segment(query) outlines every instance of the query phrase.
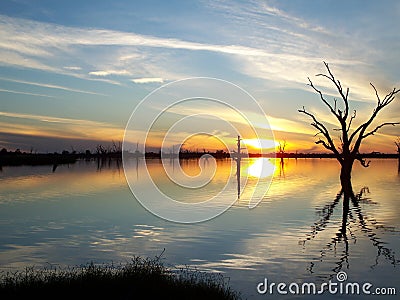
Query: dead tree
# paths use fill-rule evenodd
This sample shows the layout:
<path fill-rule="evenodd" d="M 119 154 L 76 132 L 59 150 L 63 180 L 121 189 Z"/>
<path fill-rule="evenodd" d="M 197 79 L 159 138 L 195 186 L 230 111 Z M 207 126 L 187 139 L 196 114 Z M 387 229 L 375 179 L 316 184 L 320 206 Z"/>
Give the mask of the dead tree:
<path fill-rule="evenodd" d="M 397 141 L 394 142 L 397 147 L 398 157 L 398 174 L 400 174 L 400 136 L 399 138 L 398 136 Z"/>
<path fill-rule="evenodd" d="M 286 144 L 287 146 L 286 140 L 281 141 L 279 142 L 278 151 L 279 154 L 282 155 L 281 157 L 283 157 L 283 156 L 285 152 Z"/>
<path fill-rule="evenodd" d="M 328 74 L 321 74 L 315 75 L 327 78 L 333 84 L 340 96 L 340 103 L 335 98 L 333 104 L 328 102 L 322 91 L 317 88 L 309 78 L 309 85 L 319 96 L 321 101 L 326 105 L 333 116 L 338 120 L 339 128 L 335 130 L 340 132 L 339 137 L 340 145 L 337 145 L 332 138 L 330 133 L 326 125 L 317 119 L 315 115 L 307 111 L 304 107 L 298 111 L 310 117 L 313 121 L 311 124 L 317 131 L 316 135 L 323 135 L 314 143 L 320 144 L 328 150 L 332 152 L 341 165 L 340 180 L 345 193 L 351 190 L 351 173 L 354 161 L 358 160 L 363 167 L 368 167 L 370 162 L 362 158 L 359 153 L 359 150 L 363 140 L 368 137 L 373 135 L 384 126 L 392 125 L 392 126 L 400 124 L 400 122 L 384 122 L 372 129 L 368 129 L 381 110 L 393 102 L 395 96 L 400 90 L 395 88 L 382 99 L 379 95 L 377 90 L 373 84 L 370 84 L 374 91 L 377 99 L 377 103 L 370 117 L 363 123 L 353 130 L 351 126 L 358 113 L 354 109 L 351 113 L 349 102 L 349 88 L 344 89 L 340 81 L 336 79 L 330 69 L 328 64 L 324 62 Z"/>

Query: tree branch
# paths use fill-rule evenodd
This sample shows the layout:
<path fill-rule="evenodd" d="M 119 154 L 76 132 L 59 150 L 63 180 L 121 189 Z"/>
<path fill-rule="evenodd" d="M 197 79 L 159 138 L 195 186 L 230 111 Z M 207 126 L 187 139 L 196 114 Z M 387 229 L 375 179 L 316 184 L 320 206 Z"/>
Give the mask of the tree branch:
<path fill-rule="evenodd" d="M 369 160 L 367 161 L 359 156 L 356 156 L 356 159 L 360 162 L 362 166 L 366 168 L 369 167 L 371 161 Z"/>
<path fill-rule="evenodd" d="M 372 88 L 374 89 L 377 100 L 377 105 L 368 121 L 359 126 L 350 136 L 349 143 L 351 143 L 353 139 L 358 133 L 358 137 L 354 145 L 352 152 L 354 154 L 358 153 L 360 145 L 362 140 L 367 137 L 374 134 L 376 132 L 382 127 L 388 125 L 392 125 L 394 126 L 400 124 L 399 122 L 392 122 L 384 123 L 378 126 L 373 130 L 366 134 L 364 134 L 368 127 L 373 121 L 377 115 L 379 111 L 388 105 L 394 100 L 396 95 L 400 90 L 395 88 L 389 93 L 385 96 L 382 101 L 380 97 L 375 86 L 371 83 Z"/>
<path fill-rule="evenodd" d="M 327 142 L 326 142 L 321 139 L 314 143 L 318 144 L 321 144 L 327 149 L 333 152 L 336 156 L 339 161 L 341 161 L 340 153 L 338 151 L 335 146 L 331 137 L 330 136 L 329 132 L 325 126 L 320 122 L 318 121 L 314 115 L 310 113 L 305 110 L 304 105 L 302 110 L 298 110 L 298 112 L 303 113 L 308 116 L 312 118 L 313 122 L 313 123 L 310 124 L 319 131 L 316 135 L 320 133 L 326 138 Z"/>
<path fill-rule="evenodd" d="M 349 92 L 349 88 L 346 89 L 346 94 L 344 94 L 342 86 L 339 80 L 336 80 L 334 76 L 329 67 L 329 64 L 325 62 L 324 63 L 324 64 L 326 68 L 329 75 L 329 76 L 325 74 L 318 74 L 315 76 L 321 76 L 325 77 L 331 81 L 336 87 L 340 95 L 341 96 L 345 106 L 344 114 L 342 118 L 343 122 L 344 121 L 347 119 L 349 110 L 348 97 Z"/>
<path fill-rule="evenodd" d="M 376 127 L 375 129 L 364 135 L 362 135 L 362 139 L 363 139 L 371 135 L 375 135 L 373 134 L 375 133 L 381 128 L 388 125 L 393 125 L 391 126 L 399 125 L 400 123 L 400 122 L 386 122 L 384 123 L 383 123 Z"/>
<path fill-rule="evenodd" d="M 356 117 L 356 110 L 354 110 L 353 115 L 351 117 L 347 128 L 346 131 L 348 133 L 351 127 L 352 120 L 353 121 Z"/>
<path fill-rule="evenodd" d="M 320 96 L 320 98 L 329 108 L 332 114 L 334 114 L 339 121 L 340 116 L 335 112 L 336 106 L 336 100 L 335 103 L 335 109 L 327 101 L 324 97 L 321 91 L 315 87 L 312 81 L 308 77 L 309 83 L 308 85 L 312 87 Z M 321 75 L 325 75 L 323 74 L 318 74 Z"/>
<path fill-rule="evenodd" d="M 321 139 L 319 139 L 319 140 L 314 143 L 317 144 L 321 144 L 327 149 L 331 151 L 333 151 L 332 147 L 327 144 L 326 142 Z"/>

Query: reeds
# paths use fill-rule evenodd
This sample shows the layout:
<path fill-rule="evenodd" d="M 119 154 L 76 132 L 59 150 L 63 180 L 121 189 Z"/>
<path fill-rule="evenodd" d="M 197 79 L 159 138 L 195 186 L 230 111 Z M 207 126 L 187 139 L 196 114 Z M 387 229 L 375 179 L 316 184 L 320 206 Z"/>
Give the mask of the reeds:
<path fill-rule="evenodd" d="M 163 265 L 158 256 L 154 259 L 135 257 L 128 262 L 121 264 L 100 264 L 89 263 L 83 266 L 69 267 L 59 267 L 49 266 L 40 268 L 36 267 L 26 267 L 23 271 L 9 272 L 2 272 L 0 276 L 0 299 L 26 299 L 30 298 L 47 299 L 239 299 L 240 295 L 231 289 L 222 274 L 207 273 L 187 268 L 183 268 L 179 270 L 169 268 Z"/>

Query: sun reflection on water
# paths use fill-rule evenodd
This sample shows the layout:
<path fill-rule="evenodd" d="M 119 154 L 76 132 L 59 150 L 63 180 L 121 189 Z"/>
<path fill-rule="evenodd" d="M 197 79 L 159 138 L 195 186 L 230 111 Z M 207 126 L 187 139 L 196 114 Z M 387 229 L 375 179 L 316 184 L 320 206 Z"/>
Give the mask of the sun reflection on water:
<path fill-rule="evenodd" d="M 274 175 L 275 169 L 275 164 L 271 163 L 271 159 L 267 158 L 258 158 L 248 166 L 247 170 L 247 174 L 250 176 L 259 178 L 263 178 Z"/>

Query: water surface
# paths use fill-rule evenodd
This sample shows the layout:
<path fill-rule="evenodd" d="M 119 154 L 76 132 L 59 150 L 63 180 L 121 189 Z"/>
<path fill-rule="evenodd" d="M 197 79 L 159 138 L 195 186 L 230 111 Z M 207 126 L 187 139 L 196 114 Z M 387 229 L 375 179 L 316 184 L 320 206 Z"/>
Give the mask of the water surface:
<path fill-rule="evenodd" d="M 242 161 L 242 174 L 250 174 L 248 185 L 239 199 L 233 198 L 234 205 L 223 214 L 209 221 L 196 224 L 178 224 L 158 218 L 143 208 L 133 196 L 127 184 L 121 164 L 112 161 L 101 164 L 94 161 L 80 161 L 72 165 L 59 166 L 53 174 L 51 166 L 38 166 L 4 167 L 0 173 L 0 265 L 3 270 L 20 269 L 28 265 L 78 265 L 90 262 L 122 262 L 136 255 L 155 257 L 165 249 L 164 264 L 175 266 L 189 265 L 206 271 L 221 272 L 230 279 L 231 286 L 248 298 L 273 296 L 257 294 L 256 285 L 266 277 L 273 282 L 325 282 L 344 270 L 351 281 L 370 282 L 376 286 L 396 287 L 399 294 L 400 217 L 398 161 L 390 159 L 373 160 L 367 170 L 356 164 L 353 173 L 353 189 L 360 197 L 357 208 L 350 205 L 350 214 L 346 223 L 347 239 L 337 239 L 342 223 L 342 200 L 336 196 L 340 192 L 338 163 L 332 159 L 285 159 L 283 166 L 280 161 L 268 160 L 268 163 L 276 165 L 271 186 L 263 200 L 255 209 L 248 210 L 246 194 L 257 177 L 272 174 L 260 174 L 258 165 L 267 159 L 250 159 Z M 217 189 L 230 173 L 233 162 L 227 159 L 218 161 L 218 170 L 209 189 Z M 132 162 L 137 184 L 142 184 L 141 175 L 144 170 L 144 159 L 139 159 Z M 185 172 L 195 175 L 200 170 L 197 159 L 180 163 Z M 181 201 L 201 201 L 206 195 L 200 191 L 193 191 Z M 237 177 L 230 178 L 227 198 L 237 194 Z M 149 171 L 157 173 L 161 167 L 160 160 L 148 161 Z M 174 160 L 170 167 L 175 168 L 178 161 Z M 163 187 L 163 180 L 161 175 L 158 184 Z"/>

